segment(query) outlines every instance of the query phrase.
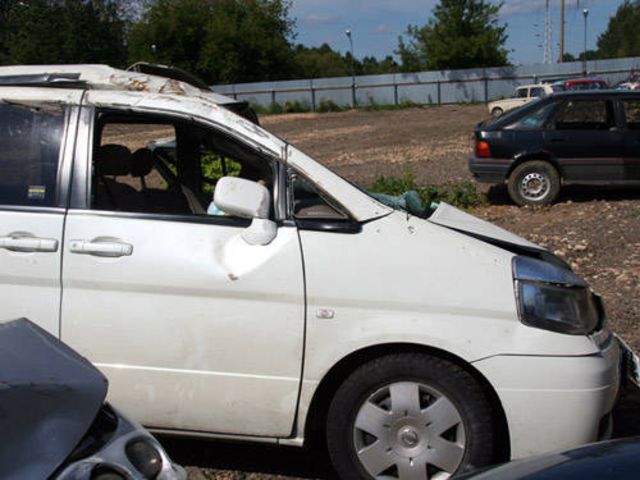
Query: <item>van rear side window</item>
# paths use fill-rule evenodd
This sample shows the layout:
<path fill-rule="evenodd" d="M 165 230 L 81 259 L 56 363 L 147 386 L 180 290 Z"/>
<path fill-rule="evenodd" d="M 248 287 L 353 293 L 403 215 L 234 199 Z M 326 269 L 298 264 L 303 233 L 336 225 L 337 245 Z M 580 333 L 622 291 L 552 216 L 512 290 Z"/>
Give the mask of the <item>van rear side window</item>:
<path fill-rule="evenodd" d="M 57 176 L 61 145 L 65 122 L 64 108 L 56 106 L 40 106 L 0 103 L 0 173 L 0 204 L 16 206 L 54 206 L 56 202 L 56 194 Z"/>

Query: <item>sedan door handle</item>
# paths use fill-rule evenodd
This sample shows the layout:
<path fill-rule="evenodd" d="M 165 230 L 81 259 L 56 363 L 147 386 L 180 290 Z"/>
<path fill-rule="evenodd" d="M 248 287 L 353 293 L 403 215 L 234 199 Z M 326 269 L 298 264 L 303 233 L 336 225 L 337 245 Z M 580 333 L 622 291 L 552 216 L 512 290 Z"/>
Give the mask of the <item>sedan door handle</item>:
<path fill-rule="evenodd" d="M 69 247 L 70 252 L 78 254 L 85 254 L 103 257 L 119 257 L 132 255 L 133 251 L 133 245 L 124 242 L 114 241 L 104 241 L 96 239 L 92 241 L 80 240 L 70 240 Z"/>
<path fill-rule="evenodd" d="M 39 238 L 29 234 L 17 233 L 4 237 L 0 237 L 0 248 L 6 249 L 11 251 L 20 252 L 56 252 L 58 248 L 58 240 L 47 238 Z"/>

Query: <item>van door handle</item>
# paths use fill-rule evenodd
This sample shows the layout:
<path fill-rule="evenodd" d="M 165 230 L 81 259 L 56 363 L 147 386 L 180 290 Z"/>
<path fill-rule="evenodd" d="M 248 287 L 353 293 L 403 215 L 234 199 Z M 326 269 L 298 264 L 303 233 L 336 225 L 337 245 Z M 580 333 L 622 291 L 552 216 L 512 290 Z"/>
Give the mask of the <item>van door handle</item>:
<path fill-rule="evenodd" d="M 13 233 L 4 237 L 0 237 L 0 248 L 17 252 L 56 252 L 58 248 L 58 240 L 47 238 L 39 238 L 27 233 L 23 233 Z"/>
<path fill-rule="evenodd" d="M 85 254 L 102 257 L 119 257 L 132 255 L 133 251 L 133 245 L 124 242 L 114 241 L 107 241 L 95 240 L 91 241 L 81 240 L 70 240 L 69 247 L 70 252 L 78 254 Z"/>

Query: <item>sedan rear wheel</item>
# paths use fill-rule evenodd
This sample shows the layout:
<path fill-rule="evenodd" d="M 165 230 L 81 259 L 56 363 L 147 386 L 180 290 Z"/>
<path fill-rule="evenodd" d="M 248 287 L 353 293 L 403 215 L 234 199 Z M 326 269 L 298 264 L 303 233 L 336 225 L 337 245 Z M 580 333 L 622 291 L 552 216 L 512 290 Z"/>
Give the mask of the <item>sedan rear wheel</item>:
<path fill-rule="evenodd" d="M 511 199 L 517 204 L 521 206 L 526 205 L 547 205 L 553 203 L 558 196 L 561 182 L 558 171 L 549 163 L 545 161 L 528 161 L 515 168 L 508 180 L 508 188 Z"/>
<path fill-rule="evenodd" d="M 338 390 L 330 407 L 327 422 L 327 439 L 330 455 L 340 476 L 346 479 L 446 480 L 455 473 L 490 463 L 493 454 L 494 438 L 490 407 L 482 391 L 474 379 L 458 366 L 438 358 L 417 354 L 403 354 L 380 358 L 362 366 L 351 375 Z"/>

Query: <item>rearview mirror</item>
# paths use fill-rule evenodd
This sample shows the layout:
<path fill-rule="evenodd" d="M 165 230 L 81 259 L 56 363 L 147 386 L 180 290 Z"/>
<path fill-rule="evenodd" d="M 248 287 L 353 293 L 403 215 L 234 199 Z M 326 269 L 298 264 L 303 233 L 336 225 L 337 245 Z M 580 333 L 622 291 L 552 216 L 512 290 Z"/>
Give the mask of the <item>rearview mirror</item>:
<path fill-rule="evenodd" d="M 246 242 L 252 245 L 268 245 L 276 236 L 277 225 L 269 217 L 271 202 L 271 196 L 269 190 L 259 183 L 248 180 L 234 177 L 223 177 L 216 183 L 213 202 L 215 207 L 229 215 L 253 220 L 250 226 L 243 232 L 242 237 Z"/>

